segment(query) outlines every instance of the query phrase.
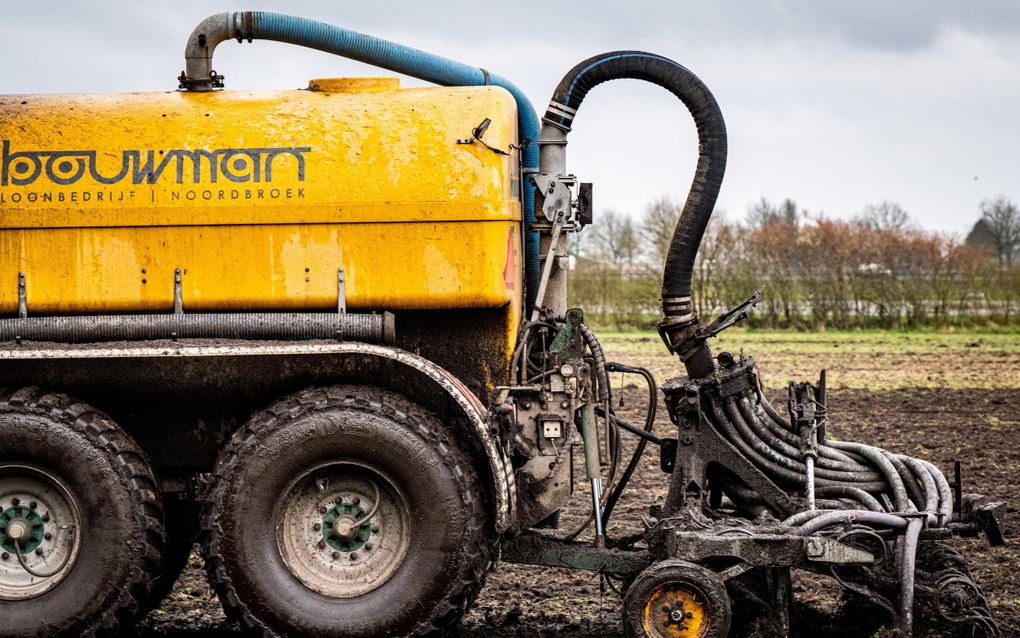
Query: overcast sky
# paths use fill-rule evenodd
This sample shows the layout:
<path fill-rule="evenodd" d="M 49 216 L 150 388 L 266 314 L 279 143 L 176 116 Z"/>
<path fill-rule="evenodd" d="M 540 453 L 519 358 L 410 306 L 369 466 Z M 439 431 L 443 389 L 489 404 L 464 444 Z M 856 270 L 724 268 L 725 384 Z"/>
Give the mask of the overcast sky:
<path fill-rule="evenodd" d="M 479 2 L 441 0 L 278 2 L 139 1 L 61 2 L 0 0 L 0 58 L 3 62 L 1 93 L 145 91 L 173 89 L 183 64 L 183 44 L 194 25 L 211 12 L 246 9 L 277 10 L 326 21 L 481 66 L 521 85 L 540 112 L 561 76 L 578 61 L 601 51 L 638 48 L 670 57 L 696 72 L 716 94 L 729 127 L 729 166 L 717 208 L 742 220 L 749 204 L 763 197 L 777 201 L 789 197 L 812 213 L 845 218 L 884 198 L 898 202 L 927 228 L 964 234 L 977 217 L 981 200 L 1000 194 L 1020 202 L 1020 3 L 1015 0 L 973 1 L 713 1 Z M 568 166 L 582 180 L 595 182 L 596 207 L 638 215 L 650 200 L 662 195 L 685 197 L 696 157 L 696 140 L 687 111 L 670 94 L 646 84 L 630 80 L 596 88 L 582 106 L 569 141 Z M 214 68 L 227 76 L 228 89 L 301 87 L 312 77 L 380 75 L 369 66 L 277 43 L 227 43 L 218 49 Z"/>

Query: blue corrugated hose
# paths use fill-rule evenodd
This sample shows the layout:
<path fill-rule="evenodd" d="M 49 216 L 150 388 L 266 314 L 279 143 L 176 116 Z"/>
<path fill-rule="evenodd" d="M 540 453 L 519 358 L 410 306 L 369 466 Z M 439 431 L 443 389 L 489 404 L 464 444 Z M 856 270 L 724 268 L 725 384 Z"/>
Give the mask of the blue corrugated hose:
<path fill-rule="evenodd" d="M 333 25 L 298 17 L 270 12 L 250 12 L 251 19 L 239 20 L 239 39 L 263 39 L 285 42 L 342 56 L 444 86 L 472 86 L 491 85 L 503 87 L 516 99 L 523 168 L 537 170 L 539 163 L 538 137 L 539 121 L 533 106 L 521 90 L 508 80 L 479 68 Z M 522 198 L 525 228 L 525 268 L 528 309 L 533 306 L 540 281 L 538 232 L 533 231 L 535 197 L 529 174 L 522 174 Z"/>

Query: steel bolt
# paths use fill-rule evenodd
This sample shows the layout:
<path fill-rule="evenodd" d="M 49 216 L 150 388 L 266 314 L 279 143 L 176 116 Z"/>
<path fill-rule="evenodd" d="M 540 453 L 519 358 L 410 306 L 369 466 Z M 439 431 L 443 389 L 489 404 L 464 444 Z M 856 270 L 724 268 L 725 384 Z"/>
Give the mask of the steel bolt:
<path fill-rule="evenodd" d="M 29 507 L 30 509 L 34 510 L 37 508 L 37 504 L 35 501 L 31 501 L 33 502 L 30 502 Z"/>
<path fill-rule="evenodd" d="M 49 513 L 47 512 L 42 515 L 42 521 L 45 522 L 49 522 L 50 518 Z"/>
<path fill-rule="evenodd" d="M 44 535 L 44 539 L 47 540 L 51 540 L 52 538 L 52 534 L 48 532 L 47 531 Z"/>
<path fill-rule="evenodd" d="M 324 514 L 328 511 L 326 507 L 321 505 L 318 511 L 320 512 L 318 513 Z"/>
<path fill-rule="evenodd" d="M 336 551 L 332 552 L 332 557 L 334 560 L 339 558 L 340 556 L 340 552 Z"/>
<path fill-rule="evenodd" d="M 335 502 L 338 504 L 342 504 L 344 501 L 344 497 L 340 496 L 341 497 L 336 497 Z"/>
<path fill-rule="evenodd" d="M 41 556 L 43 555 L 43 551 L 42 548 L 38 548 L 34 551 L 37 556 Z"/>
<path fill-rule="evenodd" d="M 313 526 L 313 530 L 317 531 L 321 531 L 322 525 L 319 523 L 315 523 Z"/>
<path fill-rule="evenodd" d="M 352 504 L 357 505 L 359 505 L 361 501 L 362 500 L 358 497 L 356 496 L 352 498 Z"/>
<path fill-rule="evenodd" d="M 366 543 L 364 547 L 366 551 L 369 551 L 373 549 L 373 544 L 371 543 Z"/>
<path fill-rule="evenodd" d="M 371 530 L 374 533 L 378 533 L 380 528 L 379 527 L 378 525 L 372 525 Z"/>
<path fill-rule="evenodd" d="M 12 505 L 16 507 L 20 505 L 20 499 L 16 498 L 15 498 L 13 499 L 12 500 Z"/>
<path fill-rule="evenodd" d="M 317 545 L 319 549 L 324 549 L 326 545 L 326 544 L 325 540 L 322 540 L 318 541 Z"/>
<path fill-rule="evenodd" d="M 10 556 L 7 552 L 2 552 L 4 553 L 0 554 L 0 559 L 4 560 L 8 560 Z"/>
<path fill-rule="evenodd" d="M 350 558 L 352 561 L 357 560 L 358 556 L 356 552 L 351 552 L 350 557 Z"/>

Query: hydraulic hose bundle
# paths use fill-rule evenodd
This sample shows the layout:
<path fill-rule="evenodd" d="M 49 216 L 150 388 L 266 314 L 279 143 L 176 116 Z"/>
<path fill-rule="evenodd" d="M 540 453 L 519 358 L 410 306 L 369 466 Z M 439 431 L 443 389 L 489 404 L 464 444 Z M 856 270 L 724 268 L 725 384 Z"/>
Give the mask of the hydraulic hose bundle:
<path fill-rule="evenodd" d="M 670 352 L 680 355 L 689 377 L 666 382 L 667 403 L 684 439 L 676 452 L 676 466 L 664 516 L 697 519 L 703 506 L 718 507 L 718 496 L 702 501 L 702 490 L 690 488 L 707 479 L 706 492 L 725 493 L 741 516 L 755 520 L 766 510 L 785 519 L 778 528 L 799 535 L 867 536 L 877 540 L 884 554 L 886 541 L 895 538 L 899 609 L 892 609 L 905 635 L 912 635 L 917 554 L 922 532 L 942 538 L 954 515 L 954 493 L 942 472 L 930 463 L 868 445 L 826 439 L 824 433 L 824 377 L 820 384 L 822 391 L 794 407 L 794 387 L 791 383 L 791 417 L 788 421 L 764 398 L 753 361 L 725 356 L 718 367 L 705 340 L 743 318 L 760 297 L 759 293 L 706 326 L 701 326 L 692 305 L 692 275 L 699 246 L 712 213 L 724 174 L 727 152 L 726 128 L 718 105 L 705 84 L 683 66 L 661 56 L 635 51 L 618 51 L 595 56 L 576 65 L 558 84 L 543 119 L 541 162 L 542 176 L 564 175 L 566 138 L 580 105 L 592 88 L 607 81 L 626 78 L 644 80 L 667 89 L 685 104 L 697 125 L 699 154 L 694 180 L 673 235 L 663 272 L 661 336 Z M 949 596 L 968 601 L 971 612 L 964 618 L 951 618 L 997 636 L 997 629 L 982 595 L 964 568 L 937 582 L 934 597 Z M 612 417 L 610 422 L 641 437 L 641 449 L 648 440 L 661 444 L 661 439 Z M 628 467 L 605 512 L 605 523 L 632 470 Z M 796 397 L 802 399 L 809 384 L 802 384 Z M 798 418 L 806 411 L 820 419 Z M 739 473 L 722 458 L 741 466 Z"/>

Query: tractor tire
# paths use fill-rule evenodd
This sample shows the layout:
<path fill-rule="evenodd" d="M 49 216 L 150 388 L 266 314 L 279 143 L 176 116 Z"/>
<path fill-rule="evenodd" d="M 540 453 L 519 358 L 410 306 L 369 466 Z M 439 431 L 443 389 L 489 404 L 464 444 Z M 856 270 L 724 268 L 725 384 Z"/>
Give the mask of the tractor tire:
<path fill-rule="evenodd" d="M 228 617 L 256 635 L 312 637 L 429 636 L 454 623 L 474 600 L 490 567 L 494 536 L 486 516 L 483 489 L 470 458 L 435 416 L 399 394 L 374 388 L 347 386 L 307 390 L 282 400 L 256 416 L 234 436 L 217 461 L 202 523 L 202 540 L 208 574 Z"/>
<path fill-rule="evenodd" d="M 639 574 L 627 591 L 623 603 L 623 617 L 625 633 L 628 638 L 725 638 L 729 632 L 731 620 L 731 604 L 724 582 L 713 572 L 701 566 L 678 560 L 666 560 L 651 565 Z"/>
<path fill-rule="evenodd" d="M 27 388 L 14 391 L 0 390 L 0 549 L 0 637 L 100 636 L 115 635 L 138 619 L 150 594 L 151 582 L 159 567 L 164 538 L 161 494 L 145 455 L 124 431 L 98 410 L 63 395 Z"/>

